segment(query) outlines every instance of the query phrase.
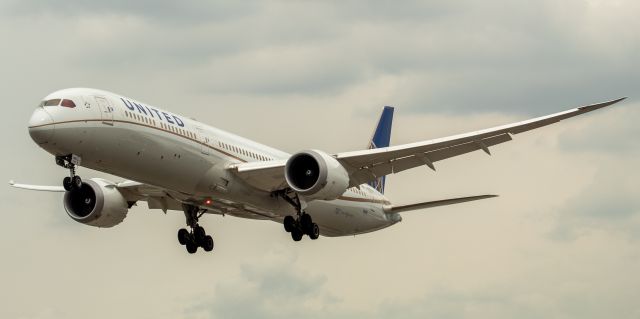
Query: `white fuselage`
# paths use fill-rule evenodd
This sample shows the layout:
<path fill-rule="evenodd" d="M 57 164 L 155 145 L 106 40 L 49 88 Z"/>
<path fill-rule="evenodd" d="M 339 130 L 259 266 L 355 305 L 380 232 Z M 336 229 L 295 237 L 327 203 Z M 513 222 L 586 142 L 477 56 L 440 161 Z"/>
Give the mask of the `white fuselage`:
<path fill-rule="evenodd" d="M 286 160 L 291 155 L 278 150 L 138 101 L 105 91 L 90 89 L 66 89 L 51 94 L 43 100 L 62 99 L 72 100 L 76 106 L 72 108 L 56 105 L 52 106 L 40 105 L 34 113 L 29 124 L 29 130 L 32 137 L 41 147 L 56 156 L 74 154 L 81 157 L 81 166 L 86 167 L 150 185 L 166 190 L 169 197 L 178 201 L 194 203 L 215 213 L 228 214 L 244 218 L 265 219 L 281 222 L 285 216 L 295 214 L 295 209 L 283 199 L 248 185 L 227 169 L 231 165 L 244 162 Z M 368 232 L 387 227 L 399 221 L 401 216 L 385 214 L 385 208 L 391 204 L 385 197 L 367 184 L 347 190 L 339 199 L 328 201 L 309 201 L 306 211 L 320 227 L 321 233 L 326 236 L 342 236 Z M 161 208 L 150 200 L 149 208 Z M 171 205 L 168 209 L 181 209 Z"/>

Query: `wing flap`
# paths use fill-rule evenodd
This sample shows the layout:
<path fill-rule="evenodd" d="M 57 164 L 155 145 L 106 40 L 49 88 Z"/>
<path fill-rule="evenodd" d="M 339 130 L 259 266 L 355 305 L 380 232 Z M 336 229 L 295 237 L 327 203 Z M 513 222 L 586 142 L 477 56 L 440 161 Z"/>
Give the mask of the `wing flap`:
<path fill-rule="evenodd" d="M 428 152 L 415 154 L 405 157 L 381 163 L 375 164 L 371 167 L 365 167 L 355 172 L 351 177 L 351 186 L 357 186 L 377 176 L 382 176 L 403 171 L 409 169 L 424 165 L 435 170 L 433 163 L 439 161 L 499 144 L 512 140 L 509 134 L 505 133 L 483 139 L 434 150 Z"/>

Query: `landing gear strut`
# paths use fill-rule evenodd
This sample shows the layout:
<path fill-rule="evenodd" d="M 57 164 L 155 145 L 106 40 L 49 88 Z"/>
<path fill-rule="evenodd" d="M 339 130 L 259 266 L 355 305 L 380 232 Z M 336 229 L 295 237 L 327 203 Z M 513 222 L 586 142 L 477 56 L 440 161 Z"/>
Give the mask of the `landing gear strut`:
<path fill-rule="evenodd" d="M 207 211 L 191 205 L 183 204 L 183 209 L 185 214 L 187 226 L 192 230 L 190 231 L 184 228 L 183 228 L 178 231 L 178 240 L 180 244 L 186 246 L 187 251 L 191 254 L 195 253 L 199 247 L 201 247 L 208 252 L 212 251 L 214 247 L 214 243 L 212 237 L 206 234 L 204 228 L 198 225 L 198 219 Z"/>
<path fill-rule="evenodd" d="M 80 157 L 73 155 L 68 155 L 64 156 L 56 156 L 56 164 L 64 168 L 69 169 L 70 173 L 70 176 L 63 178 L 63 186 L 66 191 L 79 190 L 82 186 L 82 181 L 81 177 L 76 175 L 75 168 L 76 170 L 76 165 L 80 165 Z"/>
<path fill-rule="evenodd" d="M 276 195 L 281 197 L 287 201 L 290 204 L 295 207 L 297 212 L 296 217 L 289 215 L 284 218 L 283 223 L 285 231 L 291 233 L 291 236 L 294 241 L 300 241 L 304 235 L 308 235 L 313 240 L 317 239 L 320 233 L 319 226 L 313 222 L 312 218 L 310 215 L 303 211 L 300 201 L 297 195 L 291 196 L 285 191 L 276 192 Z"/>

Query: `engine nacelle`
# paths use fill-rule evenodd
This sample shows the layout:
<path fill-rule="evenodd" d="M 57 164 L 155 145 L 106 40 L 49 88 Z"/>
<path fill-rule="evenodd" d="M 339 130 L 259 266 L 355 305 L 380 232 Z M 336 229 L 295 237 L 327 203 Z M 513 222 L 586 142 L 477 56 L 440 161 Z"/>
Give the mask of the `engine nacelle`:
<path fill-rule="evenodd" d="M 127 202 L 114 183 L 101 179 L 95 178 L 84 182 L 81 188 L 77 190 L 67 191 L 64 197 L 64 206 L 67 213 L 73 220 L 85 224 L 97 227 L 105 228 L 112 227 L 122 222 L 126 216 L 129 208 Z"/>
<path fill-rule="evenodd" d="M 321 151 L 315 150 L 309 150 L 297 153 L 291 156 L 287 162 L 285 168 L 285 178 L 290 188 L 300 195 L 309 200 L 317 199 L 326 200 L 332 200 L 337 198 L 343 194 L 349 186 L 350 179 L 346 170 L 336 159 Z"/>

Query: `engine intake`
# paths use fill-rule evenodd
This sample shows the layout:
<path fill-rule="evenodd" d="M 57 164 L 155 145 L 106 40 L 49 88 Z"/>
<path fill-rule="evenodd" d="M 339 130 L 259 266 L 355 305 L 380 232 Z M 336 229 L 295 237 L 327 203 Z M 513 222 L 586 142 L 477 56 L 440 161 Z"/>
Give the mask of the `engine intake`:
<path fill-rule="evenodd" d="M 333 157 L 321 151 L 315 150 L 309 150 L 293 154 L 287 162 L 285 168 L 285 178 L 290 188 L 300 195 L 304 196 L 308 200 L 318 199 L 325 200 L 332 200 L 337 198 L 344 193 L 349 186 L 349 176 L 345 168 Z"/>
<path fill-rule="evenodd" d="M 106 228 L 115 226 L 123 221 L 128 211 L 128 205 L 123 195 L 119 192 L 114 183 L 98 178 L 85 181 L 80 189 L 66 192 L 63 201 L 65 209 L 68 215 L 74 220 L 81 223 L 97 227 Z"/>

